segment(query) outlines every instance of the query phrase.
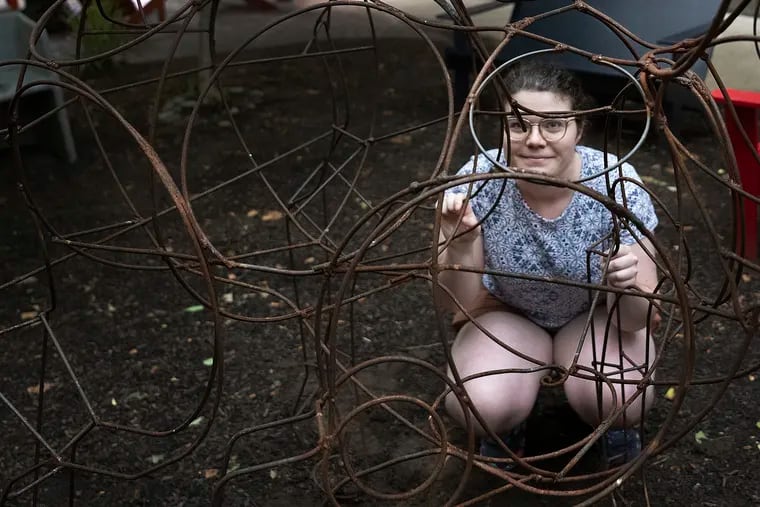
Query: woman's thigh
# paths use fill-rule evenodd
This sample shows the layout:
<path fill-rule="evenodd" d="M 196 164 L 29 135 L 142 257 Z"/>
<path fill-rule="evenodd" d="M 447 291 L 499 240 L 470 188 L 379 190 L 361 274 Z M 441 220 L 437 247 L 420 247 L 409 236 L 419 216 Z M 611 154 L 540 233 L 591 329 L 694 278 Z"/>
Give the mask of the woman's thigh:
<path fill-rule="evenodd" d="M 522 421 L 530 412 L 539 390 L 541 377 L 547 373 L 541 366 L 549 364 L 552 358 L 552 339 L 546 331 L 522 316 L 504 311 L 493 311 L 480 316 L 476 319 L 482 330 L 470 321 L 461 328 L 452 347 L 452 365 L 449 365 L 449 375 L 453 377 L 452 366 L 460 379 L 464 380 L 463 386 L 471 402 L 493 430 L 497 432 L 506 430 Z M 446 404 L 451 414 L 461 420 L 462 410 L 454 396 L 450 394 Z M 513 371 L 486 375 L 468 379 L 472 376 L 500 370 Z M 505 345 L 525 356 L 511 352 Z M 487 330 L 492 336 L 483 331 Z"/>
<path fill-rule="evenodd" d="M 645 410 L 652 404 L 652 389 L 647 389 L 646 396 L 640 389 L 638 382 L 648 373 L 655 356 L 655 344 L 651 337 L 647 337 L 646 329 L 633 332 L 621 332 L 609 321 L 606 307 L 600 306 L 595 309 L 592 320 L 593 332 L 585 330 L 587 318 L 586 314 L 577 317 L 557 332 L 554 341 L 554 361 L 567 368 L 572 365 L 582 337 L 583 341 L 577 360 L 579 374 L 588 375 L 601 374 L 598 382 L 571 377 L 566 381 L 565 390 L 569 401 L 583 419 L 592 424 L 596 424 L 610 413 L 613 408 L 618 407 L 632 398 L 637 397 L 623 416 L 615 424 L 629 426 L 641 420 L 643 401 Z M 613 382 L 612 388 L 603 382 L 605 377 Z"/>
<path fill-rule="evenodd" d="M 459 374 L 463 376 L 490 370 L 513 368 L 530 368 L 550 362 L 552 357 L 552 339 L 547 332 L 523 316 L 504 311 L 491 311 L 474 319 L 483 330 L 471 322 L 464 325 L 460 330 L 452 347 L 452 355 Z M 510 351 L 507 346 L 525 356 L 523 357 Z M 489 336 L 484 330 L 493 335 Z"/>

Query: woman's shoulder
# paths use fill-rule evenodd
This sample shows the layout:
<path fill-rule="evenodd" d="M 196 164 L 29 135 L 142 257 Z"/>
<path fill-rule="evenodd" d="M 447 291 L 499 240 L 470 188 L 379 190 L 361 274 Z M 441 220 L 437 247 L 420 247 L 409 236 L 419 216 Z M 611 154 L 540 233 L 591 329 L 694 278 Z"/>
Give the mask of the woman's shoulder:
<path fill-rule="evenodd" d="M 582 162 L 582 172 L 584 177 L 587 177 L 596 173 L 618 162 L 618 158 L 613 153 L 606 153 L 601 150 L 587 146 L 582 145 L 578 145 L 575 150 L 580 154 Z"/>
<path fill-rule="evenodd" d="M 581 157 L 582 163 L 581 173 L 583 178 L 589 178 L 595 175 L 599 176 L 587 180 L 593 186 L 594 182 L 601 184 L 606 184 L 605 170 L 618 163 L 618 158 L 615 154 L 607 152 L 587 146 L 577 145 L 576 150 Z M 639 175 L 633 166 L 629 162 L 625 162 L 620 166 L 620 170 L 616 169 L 609 172 L 612 180 L 619 179 L 622 170 L 622 176 L 639 180 Z"/>
<path fill-rule="evenodd" d="M 456 171 L 455 176 L 460 177 L 475 174 L 482 174 L 491 172 L 494 166 L 493 159 L 504 163 L 503 151 L 499 149 L 492 149 L 472 156 L 465 164 Z M 472 195 L 480 195 L 490 187 L 489 182 L 485 181 L 480 183 L 476 183 L 473 188 L 466 184 L 461 184 L 450 188 L 445 192 L 458 193 L 466 193 L 468 192 Z"/>
<path fill-rule="evenodd" d="M 491 149 L 473 156 L 457 171 L 457 175 L 462 175 L 476 173 L 482 173 L 489 172 L 494 166 L 493 160 L 503 163 L 504 159 L 504 154 L 502 149 Z"/>

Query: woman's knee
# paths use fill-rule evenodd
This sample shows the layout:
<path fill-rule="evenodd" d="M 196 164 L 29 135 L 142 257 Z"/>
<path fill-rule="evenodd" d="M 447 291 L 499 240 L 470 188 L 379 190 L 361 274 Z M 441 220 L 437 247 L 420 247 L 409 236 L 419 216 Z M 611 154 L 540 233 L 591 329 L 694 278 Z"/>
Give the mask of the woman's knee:
<path fill-rule="evenodd" d="M 452 393 L 448 395 L 445 401 L 447 410 L 462 426 L 466 425 L 464 414 L 464 406 L 469 414 L 477 434 L 485 434 L 484 429 L 469 407 L 474 407 L 479 417 L 488 428 L 497 433 L 505 432 L 517 425 L 528 417 L 535 403 L 540 384 L 540 380 L 535 373 L 509 373 L 507 374 L 498 374 L 465 381 L 459 397 Z"/>
<path fill-rule="evenodd" d="M 614 426 L 631 426 L 641 421 L 643 415 L 651 406 L 653 399 L 653 389 L 641 387 L 646 375 L 651 374 L 650 367 L 655 357 L 655 344 L 645 330 L 630 332 L 619 331 L 615 326 L 608 326 L 606 310 L 597 307 L 594 317 L 594 333 L 586 333 L 576 365 L 571 364 L 585 327 L 581 322 L 572 322 L 555 337 L 555 356 L 561 364 L 576 371 L 579 376 L 572 376 L 565 382 L 565 391 L 570 404 L 583 420 L 594 426 L 607 418 L 616 410 L 627 407 L 615 421 Z"/>
<path fill-rule="evenodd" d="M 530 414 L 538 392 L 541 374 L 531 370 L 551 360 L 551 339 L 545 331 L 522 317 L 505 312 L 491 312 L 478 317 L 478 325 L 489 332 L 484 332 L 472 323 L 466 324 L 461 330 L 452 349 L 452 365 L 456 372 L 456 377 L 464 381 L 459 390 L 460 399 L 453 393 L 449 394 L 445 402 L 447 410 L 462 425 L 466 424 L 463 403 L 475 408 L 482 419 L 493 431 L 502 432 L 510 429 L 521 422 Z M 477 431 L 482 434 L 483 428 L 473 420 Z M 510 351 L 504 345 L 528 357 L 523 357 Z M 503 370 L 512 370 L 507 373 L 496 373 Z M 451 369 L 448 376 L 455 378 Z M 472 417 L 472 409 L 467 410 Z"/>
<path fill-rule="evenodd" d="M 601 381 L 588 380 L 570 376 L 565 383 L 565 391 L 568 401 L 580 418 L 590 425 L 595 426 L 610 417 L 614 412 L 626 408 L 618 414 L 612 426 L 619 427 L 628 427 L 638 424 L 653 402 L 653 387 L 642 389 L 638 383 L 616 383 L 613 379 L 609 383 Z M 637 380 L 633 378 L 626 378 L 626 382 Z"/>

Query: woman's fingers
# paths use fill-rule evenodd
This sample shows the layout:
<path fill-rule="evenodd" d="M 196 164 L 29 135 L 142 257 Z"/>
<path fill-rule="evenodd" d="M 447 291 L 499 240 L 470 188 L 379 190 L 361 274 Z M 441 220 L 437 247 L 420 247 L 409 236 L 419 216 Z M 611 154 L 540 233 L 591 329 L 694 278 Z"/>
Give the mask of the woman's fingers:
<path fill-rule="evenodd" d="M 459 238 L 472 240 L 479 233 L 478 221 L 471 207 L 464 194 L 445 194 L 442 206 L 442 230 L 446 239 L 458 233 L 469 231 L 465 236 Z"/>
<path fill-rule="evenodd" d="M 442 211 L 444 215 L 457 214 L 461 211 L 462 207 L 465 197 L 463 194 L 447 194 L 444 198 L 443 209 Z"/>
<path fill-rule="evenodd" d="M 446 196 L 442 209 L 443 217 L 445 220 L 458 221 L 460 216 L 461 215 L 465 200 L 465 196 L 461 194 L 455 194 L 450 196 Z M 471 226 L 475 224 L 475 217 L 471 207 L 468 201 L 462 219 L 462 223 Z"/>
<path fill-rule="evenodd" d="M 613 272 L 608 272 L 607 279 L 610 285 L 620 288 L 625 288 L 630 287 L 635 284 L 636 278 L 638 274 L 638 269 L 634 266 L 625 269 Z"/>
<path fill-rule="evenodd" d="M 617 252 L 612 258 L 609 263 L 606 277 L 608 283 L 612 286 L 620 288 L 626 288 L 635 285 L 636 280 L 638 273 L 638 258 L 632 252 L 630 247 L 626 245 L 620 245 Z"/>

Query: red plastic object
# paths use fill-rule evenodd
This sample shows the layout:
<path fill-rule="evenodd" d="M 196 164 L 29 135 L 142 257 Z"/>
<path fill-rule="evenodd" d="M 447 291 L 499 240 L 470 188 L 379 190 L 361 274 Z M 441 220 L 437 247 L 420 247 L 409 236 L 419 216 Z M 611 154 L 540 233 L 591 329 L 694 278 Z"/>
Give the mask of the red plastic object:
<path fill-rule="evenodd" d="M 760 92 L 734 89 L 726 89 L 727 93 L 736 111 L 739 122 L 738 126 L 731 114 L 725 114 L 726 124 L 729 136 L 737 161 L 742 187 L 749 193 L 755 196 L 760 196 L 760 167 L 752 150 L 754 146 L 754 153 L 760 152 L 758 121 L 758 112 L 760 108 Z M 742 199 L 745 225 L 745 245 L 744 254 L 747 259 L 756 260 L 758 251 L 757 223 L 758 217 L 757 204 L 747 199 Z M 727 101 L 719 89 L 712 90 L 712 96 L 717 103 L 724 105 Z M 753 146 L 748 146 L 741 135 L 740 125 L 744 130 Z M 737 225 L 737 241 L 740 242 L 741 229 Z"/>

